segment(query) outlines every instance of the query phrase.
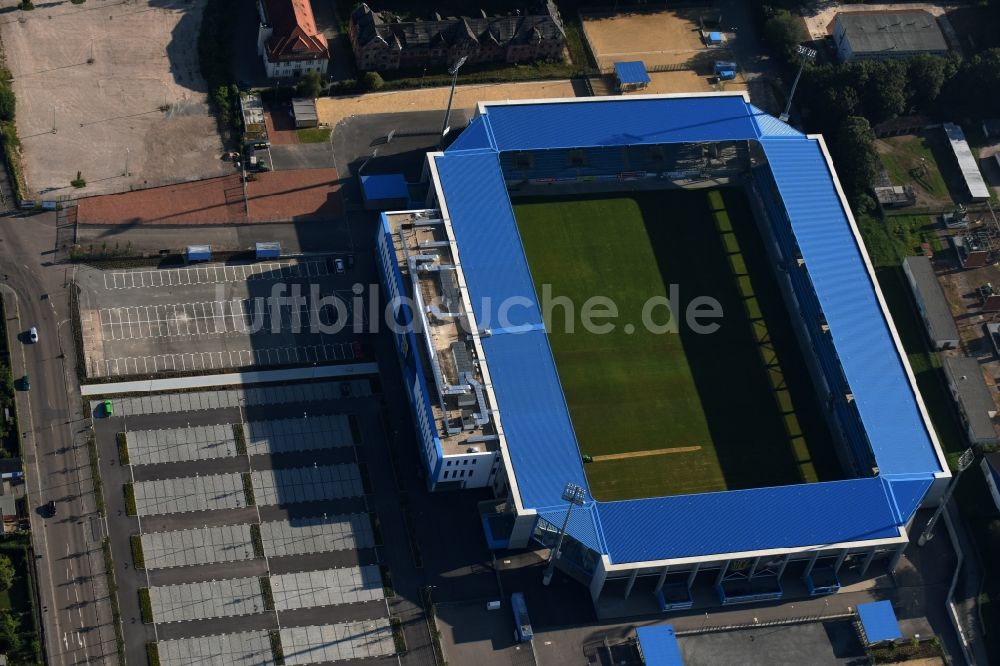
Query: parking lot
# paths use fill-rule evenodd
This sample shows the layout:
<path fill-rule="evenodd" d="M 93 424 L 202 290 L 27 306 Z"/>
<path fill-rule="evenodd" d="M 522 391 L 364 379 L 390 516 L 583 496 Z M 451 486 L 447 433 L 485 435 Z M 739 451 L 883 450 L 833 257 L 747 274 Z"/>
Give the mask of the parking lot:
<path fill-rule="evenodd" d="M 211 264 L 156 270 L 101 271 L 84 266 L 75 277 L 80 288 L 80 316 L 87 373 L 90 378 L 206 371 L 255 366 L 279 366 L 345 362 L 359 356 L 358 334 L 366 329 L 367 315 L 363 299 L 352 291 L 352 270 L 337 274 L 332 258 L 232 264 Z"/>
<path fill-rule="evenodd" d="M 307 664 L 362 658 L 372 663 L 397 663 L 387 600 L 390 571 L 380 556 L 382 534 L 368 504 L 370 480 L 359 453 L 379 437 L 378 411 L 369 379 L 353 379 L 114 398 L 110 415 L 101 400 L 91 403 L 98 448 L 107 469 L 105 495 L 125 509 L 111 527 L 112 552 L 133 566 L 119 569 L 119 596 L 124 615 L 143 619 L 131 627 L 133 650 L 152 642 L 162 664 L 278 663 Z"/>

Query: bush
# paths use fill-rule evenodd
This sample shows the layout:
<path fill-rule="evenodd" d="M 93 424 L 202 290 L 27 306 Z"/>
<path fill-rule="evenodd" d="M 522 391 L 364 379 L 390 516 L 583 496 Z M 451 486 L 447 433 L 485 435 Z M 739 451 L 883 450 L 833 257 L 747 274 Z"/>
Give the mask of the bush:
<path fill-rule="evenodd" d="M 276 666 L 283 666 L 285 662 L 283 651 L 283 647 L 280 636 L 280 632 L 271 630 L 273 631 L 269 631 L 269 637 L 273 660 Z"/>
<path fill-rule="evenodd" d="M 295 88 L 297 92 L 301 97 L 314 98 L 319 97 L 322 92 L 323 86 L 322 79 L 319 73 L 315 71 L 310 71 L 303 76 Z"/>
<path fill-rule="evenodd" d="M 140 611 L 142 622 L 146 624 L 150 624 L 153 623 L 153 614 L 149 589 L 147 588 L 139 588 L 138 593 L 140 604 Z"/>
<path fill-rule="evenodd" d="M 381 89 L 385 83 L 381 75 L 377 72 L 366 72 L 361 79 L 361 88 L 365 91 L 375 91 Z"/>
<path fill-rule="evenodd" d="M 265 558 L 265 553 L 262 540 L 260 525 L 256 524 L 251 524 L 250 529 L 251 533 L 251 537 L 255 558 Z"/>
<path fill-rule="evenodd" d="M 269 578 L 265 576 L 258 578 L 259 582 L 265 610 L 270 611 L 276 610 L 275 609 L 273 594 Z"/>
<path fill-rule="evenodd" d="M 125 498 L 127 515 L 132 516 L 136 516 L 137 512 L 134 485 L 133 483 L 126 483 L 123 487 Z"/>
<path fill-rule="evenodd" d="M 394 643 L 397 654 L 402 655 L 407 652 L 407 648 L 405 638 L 400 618 L 391 618 L 390 621 Z"/>
<path fill-rule="evenodd" d="M 78 170 L 76 178 L 70 181 L 71 185 L 76 188 L 82 188 L 86 186 L 86 180 L 82 176 L 82 172 Z"/>
<path fill-rule="evenodd" d="M 146 643 L 146 653 L 149 666 L 160 666 L 160 662 L 157 642 Z"/>
<path fill-rule="evenodd" d="M 234 423 L 232 426 L 237 456 L 243 456 L 247 455 L 247 447 L 245 433 L 243 425 L 239 423 Z"/>
<path fill-rule="evenodd" d="M 244 489 L 246 504 L 248 506 L 253 506 L 256 504 L 255 499 L 255 495 L 250 473 L 243 473 L 242 478 Z"/>
<path fill-rule="evenodd" d="M 13 91 L 5 81 L 0 87 L 0 120 L 5 121 L 12 121 L 15 119 L 16 105 L 16 99 Z"/>
<path fill-rule="evenodd" d="M 127 440 L 127 434 L 124 432 L 118 432 L 116 435 L 116 439 L 120 463 L 123 465 L 129 465 L 129 458 Z"/>
<path fill-rule="evenodd" d="M 141 540 L 141 536 L 137 534 L 130 535 L 130 544 L 134 568 L 137 569 L 144 569 L 144 553 Z"/>

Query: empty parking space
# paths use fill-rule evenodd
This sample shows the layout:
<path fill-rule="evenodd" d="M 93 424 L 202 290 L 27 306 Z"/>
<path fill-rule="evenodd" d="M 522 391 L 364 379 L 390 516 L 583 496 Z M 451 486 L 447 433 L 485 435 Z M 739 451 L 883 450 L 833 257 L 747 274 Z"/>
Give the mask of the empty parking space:
<path fill-rule="evenodd" d="M 99 313 L 103 341 L 138 340 L 149 338 L 181 338 L 195 336 L 271 333 L 309 331 L 320 333 L 336 333 L 350 325 L 352 310 L 352 291 L 335 291 L 325 296 L 323 301 L 316 301 L 305 295 L 296 303 L 290 298 L 285 302 L 278 303 L 264 297 L 224 300 L 100 308 Z"/>
<path fill-rule="evenodd" d="M 241 524 L 197 529 L 142 534 L 141 540 L 146 569 L 154 569 L 254 559 L 254 552 L 250 525 Z"/>
<path fill-rule="evenodd" d="M 243 632 L 243 633 L 160 641 L 157 645 L 160 666 L 232 666 L 238 664 L 249 666 L 271 666 L 275 665 L 268 633 L 264 631 Z"/>
<path fill-rule="evenodd" d="M 231 265 L 214 264 L 162 270 L 143 270 L 104 272 L 105 289 L 146 289 L 199 284 L 215 284 L 267 279 L 274 280 L 311 277 L 323 277 L 330 274 L 326 262 L 317 259 L 299 262 L 286 261 Z"/>
<path fill-rule="evenodd" d="M 241 508 L 246 505 L 243 482 L 240 474 L 219 474 L 184 478 L 143 481 L 133 483 L 136 512 L 141 516 L 208 510 Z"/>
<path fill-rule="evenodd" d="M 282 629 L 280 633 L 285 663 L 290 666 L 355 659 L 373 658 L 393 654 L 395 651 L 390 622 L 381 618 L 376 620 L 329 625 L 288 628 Z"/>
<path fill-rule="evenodd" d="M 223 390 L 151 395 L 134 397 L 112 398 L 113 414 L 126 417 L 219 409 L 229 409 L 298 403 L 324 402 L 345 397 L 365 397 L 371 395 L 371 385 L 368 379 L 322 382 Z M 100 412 L 100 401 L 91 401 L 91 408 L 96 413 Z"/>
<path fill-rule="evenodd" d="M 255 578 L 237 578 L 224 580 L 182 584 L 149 588 L 154 620 L 158 623 L 165 623 L 260 613 L 264 611 L 264 604 L 259 580 Z"/>
<path fill-rule="evenodd" d="M 128 431 L 126 437 L 130 462 L 135 465 L 153 464 L 230 457 L 237 454 L 234 432 L 232 424 L 223 424 L 172 429 Z"/>
<path fill-rule="evenodd" d="M 374 544 L 370 519 L 365 513 L 346 516 L 336 516 L 266 522 L 261 524 L 261 536 L 265 554 L 269 557 L 276 557 L 367 548 L 371 548 Z"/>
<path fill-rule="evenodd" d="M 325 363 L 339 361 L 354 360 L 356 351 L 351 343 L 333 343 L 326 344 L 229 350 L 119 357 L 105 359 L 104 371 L 96 376 L 116 377 L 167 372 L 182 372 L 214 370 L 255 366 L 286 365 Z"/>
<path fill-rule="evenodd" d="M 313 607 L 337 605 L 379 600 L 383 598 L 382 582 L 378 566 L 372 565 L 361 567 L 352 567 L 278 575 L 270 577 L 275 607 L 279 611 Z"/>
<path fill-rule="evenodd" d="M 253 421 L 247 423 L 247 449 L 249 454 L 263 454 L 326 449 L 353 445 L 349 418 L 344 415 L 321 415 L 316 416 L 266 421 Z"/>
<path fill-rule="evenodd" d="M 363 492 L 358 466 L 354 464 L 343 464 L 302 468 L 255 471 L 251 473 L 257 504 L 262 505 L 279 505 L 328 500 L 361 496 Z"/>

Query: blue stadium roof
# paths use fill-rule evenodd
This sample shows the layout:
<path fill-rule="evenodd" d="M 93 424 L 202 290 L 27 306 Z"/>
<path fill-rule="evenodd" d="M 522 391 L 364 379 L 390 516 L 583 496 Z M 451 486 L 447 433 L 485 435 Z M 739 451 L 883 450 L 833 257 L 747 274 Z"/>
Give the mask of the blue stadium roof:
<path fill-rule="evenodd" d="M 870 644 L 901 639 L 902 634 L 890 600 L 884 600 L 870 603 L 858 604 L 857 609 L 859 619 L 867 641 Z"/>
<path fill-rule="evenodd" d="M 660 626 L 637 627 L 636 632 L 645 666 L 683 666 L 683 661 L 672 625 L 659 625 Z"/>
<path fill-rule="evenodd" d="M 560 496 L 566 481 L 587 484 L 575 436 L 548 341 L 499 162 L 500 152 L 730 140 L 758 140 L 763 147 L 873 451 L 881 477 L 751 490 L 588 504 L 568 531 L 617 563 L 893 537 L 917 507 L 941 467 L 907 375 L 819 143 L 747 103 L 741 95 L 669 97 L 639 97 L 527 103 L 489 103 L 444 154 L 433 156 L 443 201 L 458 244 L 458 254 L 480 329 L 489 329 L 481 339 L 522 504 L 546 515 L 565 506 Z M 505 311 L 501 303 L 513 297 L 516 306 Z"/>
<path fill-rule="evenodd" d="M 616 77 L 621 84 L 631 84 L 633 85 L 650 83 L 650 78 L 642 61 L 614 62 L 614 68 Z"/>

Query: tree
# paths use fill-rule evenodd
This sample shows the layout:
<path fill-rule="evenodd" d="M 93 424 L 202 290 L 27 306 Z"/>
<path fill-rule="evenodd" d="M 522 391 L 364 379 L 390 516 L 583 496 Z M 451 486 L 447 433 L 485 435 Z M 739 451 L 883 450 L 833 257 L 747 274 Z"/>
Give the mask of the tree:
<path fill-rule="evenodd" d="M 861 95 L 866 117 L 871 123 L 876 124 L 892 119 L 906 111 L 907 67 L 905 62 L 897 60 L 876 61 L 858 61 L 853 64 L 852 70 L 859 74 L 859 80 L 863 80 Z"/>
<path fill-rule="evenodd" d="M 0 120 L 5 121 L 11 121 L 15 119 L 16 99 L 13 90 L 6 85 L 0 85 Z"/>
<path fill-rule="evenodd" d="M 15 652 L 21 649 L 22 642 L 20 635 L 20 618 L 9 610 L 4 610 L 0 612 L 0 650 L 7 652 Z"/>
<path fill-rule="evenodd" d="M 808 38 L 800 19 L 784 9 L 779 9 L 765 23 L 763 32 L 765 39 L 776 55 L 792 63 L 796 58 L 796 47 Z"/>
<path fill-rule="evenodd" d="M 322 79 L 319 73 L 315 71 L 310 71 L 303 76 L 296 87 L 299 95 L 303 97 L 316 98 L 320 96 L 322 92 Z"/>
<path fill-rule="evenodd" d="M 866 205 L 867 191 L 877 175 L 878 161 L 874 143 L 875 138 L 867 119 L 857 116 L 852 116 L 844 119 L 834 134 L 830 147 L 838 175 L 852 206 Z"/>
<path fill-rule="evenodd" d="M 926 110 L 938 97 L 945 82 L 948 63 L 947 59 L 927 54 L 920 54 L 909 60 L 907 75 L 911 97 L 911 102 L 917 109 Z"/>
<path fill-rule="evenodd" d="M 364 91 L 374 91 L 382 88 L 384 84 L 384 80 L 378 72 L 370 71 L 364 74 L 361 80 L 361 86 Z"/>
<path fill-rule="evenodd" d="M 10 558 L 5 555 L 0 555 L 0 591 L 5 591 L 10 589 L 13 584 L 14 579 L 16 575 L 16 571 Z"/>

